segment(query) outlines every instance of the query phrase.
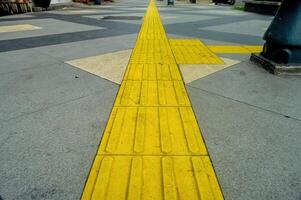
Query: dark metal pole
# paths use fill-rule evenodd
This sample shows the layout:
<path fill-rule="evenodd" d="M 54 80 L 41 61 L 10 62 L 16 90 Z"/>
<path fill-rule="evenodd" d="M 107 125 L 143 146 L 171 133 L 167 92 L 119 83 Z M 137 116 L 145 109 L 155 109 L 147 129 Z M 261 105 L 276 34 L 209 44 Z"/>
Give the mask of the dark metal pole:
<path fill-rule="evenodd" d="M 283 0 L 283 1 L 275 17 L 266 32 L 263 38 L 266 42 L 264 45 L 263 51 L 260 55 L 252 54 L 251 61 L 253 61 L 260 64 L 271 72 L 276 73 L 277 68 L 279 73 L 287 71 L 288 72 L 293 72 L 300 71 L 301 67 L 301 0 Z"/>

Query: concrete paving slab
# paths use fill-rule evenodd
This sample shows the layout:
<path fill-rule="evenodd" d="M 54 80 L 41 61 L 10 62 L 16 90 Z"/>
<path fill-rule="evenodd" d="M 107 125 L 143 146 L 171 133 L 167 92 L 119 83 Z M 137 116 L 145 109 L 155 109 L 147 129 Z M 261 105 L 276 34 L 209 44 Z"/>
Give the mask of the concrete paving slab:
<path fill-rule="evenodd" d="M 1 59 L 0 66 L 0 76 L 4 73 L 9 73 L 21 70 L 29 69 L 30 68 L 41 67 L 46 65 L 50 65 L 54 64 L 59 63 L 59 61 L 40 52 L 33 49 L 29 49 L 31 50 L 21 50 L 5 52 L 0 53 L 0 61 Z"/>
<path fill-rule="evenodd" d="M 120 27 L 122 31 L 115 31 L 111 29 L 109 30 L 98 30 L 84 31 L 73 33 L 68 33 L 49 35 L 44 36 L 19 39 L 8 40 L 4 41 L 0 41 L 0 44 L 3 45 L 3 49 L 0 49 L 0 52 L 12 51 L 13 50 L 26 49 L 38 47 L 42 47 L 46 46 L 63 44 L 75 42 L 79 42 L 101 38 L 105 40 L 110 37 L 127 35 L 130 34 L 134 34 L 139 25 L 135 25 L 123 23 L 123 26 L 129 27 L 124 29 L 122 26 Z M 128 41 L 123 41 L 122 44 L 126 43 Z"/>
<path fill-rule="evenodd" d="M 236 10 L 222 9 L 213 9 L 214 8 L 212 7 L 211 7 L 212 9 L 210 10 L 206 9 L 202 9 L 201 13 L 204 14 L 211 14 L 223 16 L 243 16 L 250 15 L 250 13 L 237 11 Z M 195 14 L 198 12 L 196 11 L 181 11 L 181 13 L 188 14 Z"/>
<path fill-rule="evenodd" d="M 70 43 L 35 48 L 35 50 L 43 53 L 61 61 L 66 61 L 91 56 L 124 50 L 128 49 L 133 48 L 136 38 L 136 34 L 130 34 L 126 35 L 112 37 L 102 38 L 90 40 L 86 40 L 78 42 L 74 42 Z"/>
<path fill-rule="evenodd" d="M 144 7 L 137 7 L 133 6 L 135 7 L 124 7 L 123 10 L 128 11 L 146 11 L 146 8 Z"/>
<path fill-rule="evenodd" d="M 202 130 L 207 145 L 220 181 L 226 199 L 300 199 L 301 195 L 299 190 L 301 181 L 299 165 L 301 156 L 299 145 L 300 137 L 298 133 L 300 129 L 300 108 L 301 97 L 298 93 L 300 82 L 299 77 L 276 77 L 271 75 L 264 70 L 246 62 L 251 55 L 233 54 L 219 54 L 219 56 L 244 62 L 217 72 L 189 83 L 187 89 Z M 219 19 L 205 20 L 200 23 L 196 22 L 190 23 L 166 24 L 166 29 L 169 36 L 180 36 L 189 38 L 194 37 L 199 38 L 206 44 L 213 44 L 217 45 L 230 44 L 240 45 L 245 44 L 259 45 L 263 43 L 262 37 L 259 33 L 264 24 L 260 22 L 256 28 L 256 22 L 266 21 L 266 27 L 272 18 L 250 14 L 243 16 L 230 15 L 233 11 L 218 11 L 217 14 L 209 10 L 208 16 L 221 14 Z M 252 20 L 256 21 L 248 31 L 237 29 L 228 33 L 223 30 L 230 30 L 235 23 L 248 24 Z M 213 26 L 224 26 L 220 30 L 207 31 Z M 203 28 L 195 31 L 194 27 L 199 25 Z M 197 11 L 191 9 L 190 14 L 197 14 Z M 215 9 L 230 9 L 215 7 Z M 166 14 L 170 12 L 166 11 L 160 15 Z M 177 15 L 182 12 L 177 10 Z M 200 14 L 200 19 L 204 17 Z"/>
<path fill-rule="evenodd" d="M 142 21 L 143 15 L 143 13 L 123 13 L 119 14 L 113 13 L 114 14 L 106 15 L 95 15 L 85 16 L 83 17 L 91 18 L 104 21 L 115 21 L 125 23 L 134 24 L 138 24 L 140 25 Z M 141 19 L 135 19 L 131 20 L 123 19 L 104 19 L 104 17 L 109 17 L 107 16 L 112 16 L 116 17 L 114 16 L 123 17 L 133 17 L 131 16 L 137 17 L 141 17 Z"/>
<path fill-rule="evenodd" d="M 35 20 L 26 20 L 25 24 L 26 23 L 30 24 L 30 25 L 35 27 L 39 27 L 40 28 L 31 29 L 31 32 L 28 28 L 27 31 L 23 31 L 4 33 L 0 33 L 1 37 L 0 41 L 1 40 L 6 40 L 22 38 L 34 37 L 41 36 L 45 36 L 53 34 L 71 33 L 73 32 L 84 31 L 95 30 L 106 29 L 103 27 L 95 26 L 91 26 L 73 23 L 60 20 L 52 19 L 37 19 Z M 13 22 L 7 22 L 1 23 L 0 21 L 0 25 L 11 23 L 10 24 Z M 18 25 L 18 27 L 19 25 L 25 22 L 19 21 L 17 21 Z"/>
<path fill-rule="evenodd" d="M 1 74 L 0 85 L 1 89 L 0 96 L 0 111 L 1 113 L 0 120 L 4 121 L 8 121 L 13 119 L 30 113 L 37 112 L 46 108 L 54 106 L 68 101 L 72 99 L 76 99 L 88 95 L 92 92 L 100 91 L 112 87 L 112 83 L 95 77 L 91 80 L 91 74 L 65 64 L 60 63 L 41 67 L 32 68 L 25 70 L 16 71 L 12 73 Z"/>
<path fill-rule="evenodd" d="M 92 92 L 87 96 L 79 97 L 41 111 L 19 117 L 20 118 L 6 122 L 0 122 L 0 147 L 2 152 L 0 156 L 1 161 L 0 164 L 0 194 L 4 200 L 14 199 L 19 200 L 46 199 L 79 199 L 87 176 L 108 117 L 117 89 L 117 85 L 112 85 L 112 87 Z"/>
<path fill-rule="evenodd" d="M 187 16 L 179 15 L 175 15 L 174 14 L 175 18 L 171 18 L 171 16 L 170 14 L 168 19 L 168 17 L 166 18 L 164 14 L 162 17 L 162 19 L 164 22 L 164 24 L 175 24 L 180 23 L 191 22 L 195 21 L 200 22 L 204 20 L 205 22 L 205 20 L 216 19 L 216 17 L 212 16 L 204 16 L 200 19 L 198 15 L 191 15 Z"/>
<path fill-rule="evenodd" d="M 101 7 L 100 9 L 72 9 L 60 10 L 50 11 L 49 13 L 65 15 L 82 15 L 91 14 L 102 15 L 107 14 L 105 15 L 112 13 L 118 13 L 127 12 L 125 11 L 120 11 L 108 10 L 105 8 Z"/>
<path fill-rule="evenodd" d="M 96 29 L 90 30 L 86 30 L 74 32 L 61 33 L 57 34 L 50 34 L 41 36 L 31 37 L 25 37 L 21 39 L 17 38 L 8 40 L 0 40 L 0 44 L 2 47 L 0 50 L 2 52 L 22 49 L 26 49 L 60 44 L 90 40 L 101 38 L 105 38 L 130 34 L 136 34 L 139 28 L 139 24 L 132 24 L 121 22 L 113 21 L 97 20 L 89 18 L 85 18 L 80 16 L 74 16 L 64 15 L 64 16 L 56 14 L 46 13 L 41 17 L 42 13 L 37 13 L 36 16 L 42 18 L 49 18 L 61 21 L 79 24 L 79 25 L 86 25 L 90 27 L 95 27 Z M 100 30 L 96 28 L 100 26 Z"/>
<path fill-rule="evenodd" d="M 0 155 L 0 196 L 4 199 L 79 199 L 105 125 L 112 106 L 118 88 L 116 84 L 92 75 L 84 71 L 63 63 L 63 61 L 131 48 L 135 40 L 138 27 L 123 23 L 105 23 L 110 30 L 104 35 L 99 29 L 100 25 L 95 20 L 83 20 L 81 15 L 68 17 L 62 16 L 48 12 L 35 13 L 35 17 L 43 23 L 43 29 L 52 27 L 51 21 L 56 20 L 68 25 L 62 29 L 76 31 L 68 34 L 53 31 L 41 36 L 31 35 L 30 40 L 24 34 L 21 39 L 17 36 L 9 40 L 1 40 L 0 67 L 0 145 L 1 151 L 6 153 Z M 19 15 L 14 22 L 12 18 L 6 18 L 5 23 L 16 24 L 30 20 L 34 21 L 31 16 L 25 20 L 19 20 L 24 15 Z M 81 31 L 88 26 L 94 27 L 98 30 Z"/>
<path fill-rule="evenodd" d="M 202 41 L 207 45 L 241 45 L 241 43 L 236 43 L 239 41 L 220 41 L 212 39 L 202 38 L 201 34 L 199 37 L 199 39 Z M 260 41 L 260 44 L 264 42 L 262 41 Z"/>
<path fill-rule="evenodd" d="M 85 15 L 84 17 L 92 18 L 101 20 L 105 17 L 112 16 L 128 16 L 143 17 L 144 15 L 144 13 L 140 12 L 119 12 L 117 13 L 115 12 L 111 14 L 105 14 L 101 13 L 103 14 L 93 15 Z M 113 19 L 107 19 L 110 20 L 115 20 Z"/>
<path fill-rule="evenodd" d="M 164 0 L 160 5 L 160 2 L 156 2 L 158 3 L 158 7 L 159 11 L 172 11 L 172 12 L 176 11 L 180 11 L 184 8 L 171 7 L 166 5 L 167 4 Z M 161 16 L 161 13 L 160 14 Z"/>
<path fill-rule="evenodd" d="M 249 60 L 251 55 L 249 54 L 218 54 L 218 55 L 223 57 L 232 59 L 242 61 L 247 61 Z"/>
<path fill-rule="evenodd" d="M 301 78 L 297 76 L 284 77 L 280 77 L 269 74 L 265 70 L 254 65 L 248 62 L 243 62 L 233 67 L 232 67 L 216 73 L 212 76 L 192 82 L 191 86 L 215 93 L 238 101 L 247 103 L 254 106 L 290 117 L 301 120 L 301 96 L 299 91 L 299 87 L 301 83 Z"/>
<path fill-rule="evenodd" d="M 75 14 L 81 14 L 98 13 L 102 12 L 101 13 L 105 12 L 107 13 L 111 11 L 100 10 L 98 9 L 88 9 L 90 10 L 84 9 L 79 9 L 77 10 L 65 10 L 67 11 L 63 13 L 66 14 L 66 13 Z"/>
<path fill-rule="evenodd" d="M 236 34 L 237 33 L 249 35 L 258 36 L 260 37 L 263 36 L 266 30 L 270 23 L 270 21 L 268 20 L 248 20 L 246 24 L 246 22 L 235 22 L 237 23 L 223 25 L 215 26 L 214 25 L 206 28 L 201 28 L 204 29 L 214 31 L 219 31 L 228 33 L 232 33 Z"/>
<path fill-rule="evenodd" d="M 222 188 L 226 199 L 239 199 L 250 200 L 255 199 L 292 200 L 296 200 L 300 199 L 301 175 L 301 158 L 300 160 L 301 150 L 300 146 L 301 140 L 300 130 L 301 128 L 301 121 L 287 118 L 281 115 L 266 111 L 248 104 L 241 102 L 197 88 L 189 84 L 187 88 L 195 112 L 198 119 L 210 154 Z M 209 76 L 203 79 L 211 78 Z M 211 76 L 216 76 L 217 73 Z"/>
<path fill-rule="evenodd" d="M 23 14 L 17 15 L 13 15 L 1 16 L 1 21 L 5 21 L 10 19 L 13 20 L 20 20 L 20 15 L 21 16 L 23 17 L 21 19 L 28 18 L 30 18 L 35 17 L 30 13 L 25 13 Z"/>
<path fill-rule="evenodd" d="M 236 27 L 235 33 L 226 32 L 224 29 L 229 31 L 233 29 L 233 24 L 239 23 L 243 23 L 247 24 L 247 21 L 257 20 L 262 21 L 269 23 L 272 19 L 272 18 L 254 14 L 250 15 L 250 13 L 246 14 L 243 12 L 235 10 L 232 10 L 228 7 L 224 7 L 212 6 L 212 9 L 208 10 L 199 10 L 191 8 L 186 11 L 187 7 L 183 8 L 183 11 L 175 11 L 175 14 L 180 16 L 188 20 L 184 23 L 169 23 L 169 19 L 165 19 L 164 22 L 166 25 L 165 27 L 168 34 L 178 35 L 182 35 L 184 37 L 189 37 L 200 38 L 205 42 L 209 42 L 212 44 L 236 44 L 255 45 L 259 45 L 263 43 L 262 36 L 255 32 L 258 30 L 265 31 L 254 27 L 243 30 Z M 172 9 L 163 11 L 161 14 L 164 19 L 164 15 L 173 15 Z M 209 30 L 212 26 L 216 27 L 223 26 L 223 28 L 216 30 Z M 192 16 L 186 13 L 181 12 L 188 11 L 193 15 L 198 15 L 198 17 Z M 210 15 L 211 19 L 203 20 L 201 19 L 209 17 Z M 219 14 L 214 14 L 216 10 Z M 226 13 L 234 13 L 231 15 Z M 200 19 L 197 22 L 196 19 Z"/>

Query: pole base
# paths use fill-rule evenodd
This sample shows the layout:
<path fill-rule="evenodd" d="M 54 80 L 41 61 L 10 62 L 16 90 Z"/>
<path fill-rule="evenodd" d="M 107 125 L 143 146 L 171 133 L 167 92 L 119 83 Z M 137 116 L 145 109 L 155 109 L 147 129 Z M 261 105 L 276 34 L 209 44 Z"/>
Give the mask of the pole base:
<path fill-rule="evenodd" d="M 291 75 L 301 75 L 301 65 L 291 65 L 279 64 L 268 59 L 264 57 L 260 54 L 256 54 L 252 53 L 250 59 L 250 61 L 262 67 L 271 73 L 277 75 L 282 75 L 286 74 Z"/>

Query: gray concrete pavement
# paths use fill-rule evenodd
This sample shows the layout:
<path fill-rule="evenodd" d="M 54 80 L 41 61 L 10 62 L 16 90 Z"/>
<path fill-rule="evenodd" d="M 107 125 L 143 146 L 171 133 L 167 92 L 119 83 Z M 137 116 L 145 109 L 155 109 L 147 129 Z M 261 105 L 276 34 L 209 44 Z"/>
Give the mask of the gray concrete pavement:
<path fill-rule="evenodd" d="M 58 199 L 71 200 L 79 198 L 109 115 L 119 85 L 66 64 L 65 61 L 132 48 L 142 20 L 102 20 L 102 17 L 110 15 L 142 16 L 146 9 L 147 1 L 125 0 L 98 7 L 70 9 L 5 17 L 0 17 L 0 26 L 24 23 L 40 27 L 40 30 L 32 30 L 0 34 L 0 196 L 5 200 L 18 199 Z M 293 76 L 274 76 L 248 62 L 249 55 L 233 54 L 221 54 L 220 56 L 242 61 L 240 63 L 190 83 L 186 85 L 222 188 L 226 200 L 254 199 L 301 200 L 301 97 L 300 93 L 301 77 Z M 207 44 L 260 45 L 264 42 L 261 37 L 272 18 L 265 16 L 234 10 L 226 6 L 199 5 L 191 5 L 178 1 L 174 7 L 167 7 L 164 1 L 158 2 L 160 14 L 169 38 L 198 38 Z"/>
<path fill-rule="evenodd" d="M 0 33 L 0 150 L 0 196 L 5 200 L 50 199 L 56 200 L 60 199 L 69 200 L 79 199 L 92 163 L 119 86 L 116 84 L 66 64 L 65 61 L 132 48 L 134 44 L 141 20 L 135 24 L 119 21 L 101 20 L 101 17 L 113 14 L 125 13 L 129 15 L 143 14 L 146 8 L 147 2 L 144 2 L 136 9 L 129 5 L 117 4 L 113 7 L 103 6 L 90 9 L 71 9 L 4 17 L 0 17 L 0 25 L 32 24 L 42 29 L 4 33 Z M 95 19 L 90 16 L 97 16 Z"/>
<path fill-rule="evenodd" d="M 239 199 L 248 200 L 254 199 L 297 200 L 301 199 L 301 111 L 301 98 L 300 94 L 301 82 L 301 76 L 275 76 L 268 73 L 263 69 L 250 63 L 248 54 L 220 54 L 221 57 L 225 57 L 241 61 L 241 63 L 194 81 L 186 85 L 192 104 L 200 125 L 226 199 Z M 175 6 L 175 10 L 171 9 L 165 9 L 163 3 L 160 11 L 168 36 L 175 38 L 198 38 L 207 44 L 231 45 L 260 45 L 264 43 L 262 36 L 273 17 L 242 12 L 223 6 Z M 175 15 L 177 20 L 165 17 L 165 16 Z"/>

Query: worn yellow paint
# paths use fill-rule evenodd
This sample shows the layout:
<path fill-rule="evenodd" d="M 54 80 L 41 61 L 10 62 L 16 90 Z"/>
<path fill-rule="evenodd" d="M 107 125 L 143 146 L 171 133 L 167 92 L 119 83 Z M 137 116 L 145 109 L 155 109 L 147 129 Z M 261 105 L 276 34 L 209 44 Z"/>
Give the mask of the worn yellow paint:
<path fill-rule="evenodd" d="M 178 66 L 180 67 L 183 77 L 185 83 L 189 83 L 195 80 L 205 77 L 214 73 L 232 66 L 241 62 L 236 60 L 225 58 L 221 58 L 224 62 L 226 64 L 216 64 L 218 65 L 212 64 L 201 64 L 196 65 L 194 64 L 192 65 L 184 64 Z"/>
<path fill-rule="evenodd" d="M 12 25 L 4 26 L 0 26 L 0 33 L 10 32 L 25 31 L 30 30 L 34 30 L 41 29 L 41 27 L 34 26 L 29 24 L 21 24 L 19 25 Z"/>
<path fill-rule="evenodd" d="M 123 50 L 121 51 L 120 51 L 104 54 L 88 57 L 72 60 L 65 62 L 68 64 L 83 70 L 111 81 L 120 84 L 122 81 L 122 77 L 129 61 L 132 50 Z"/>
<path fill-rule="evenodd" d="M 173 53 L 178 64 L 224 64 L 222 60 L 217 56 L 204 44 L 199 40 L 195 39 L 169 39 L 170 43 Z"/>
<path fill-rule="evenodd" d="M 249 53 L 259 53 L 263 51 L 263 46 L 243 46 L 251 52 Z"/>
<path fill-rule="evenodd" d="M 183 199 L 222 200 L 223 196 L 195 117 L 180 73 L 160 19 L 154 0 L 151 0 L 134 49 L 122 83 L 109 119 L 99 148 L 84 189 L 81 200 L 93 199 L 98 200 L 114 200 L 123 199 L 136 200 L 140 199 L 147 200 L 154 199 L 158 200 Z"/>
<path fill-rule="evenodd" d="M 262 52 L 262 46 L 247 46 L 243 45 L 241 46 L 237 46 L 215 45 L 208 45 L 208 48 L 215 53 L 222 54 L 243 54 L 258 53 Z"/>

